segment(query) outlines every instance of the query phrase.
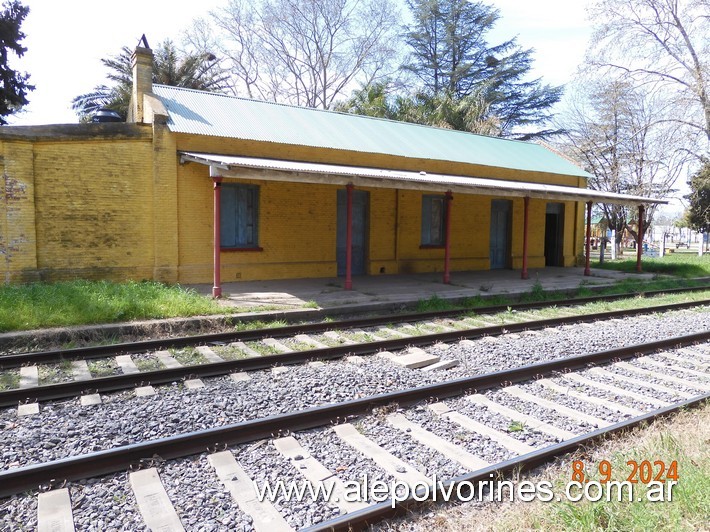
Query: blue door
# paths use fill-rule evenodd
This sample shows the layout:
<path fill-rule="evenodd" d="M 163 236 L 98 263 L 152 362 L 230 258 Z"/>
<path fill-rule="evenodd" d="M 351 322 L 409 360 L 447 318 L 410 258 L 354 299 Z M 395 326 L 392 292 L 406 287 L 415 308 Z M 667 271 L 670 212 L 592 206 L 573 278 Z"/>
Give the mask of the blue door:
<path fill-rule="evenodd" d="M 512 209 L 512 202 L 508 200 L 492 200 L 491 207 L 490 238 L 490 269 L 502 269 L 510 267 L 510 220 Z"/>
<path fill-rule="evenodd" d="M 352 251 L 352 275 L 365 275 L 367 239 L 367 224 L 369 201 L 369 192 L 353 189 Z M 338 276 L 344 276 L 346 271 L 347 190 L 337 190 L 337 228 L 336 249 L 337 271 Z"/>

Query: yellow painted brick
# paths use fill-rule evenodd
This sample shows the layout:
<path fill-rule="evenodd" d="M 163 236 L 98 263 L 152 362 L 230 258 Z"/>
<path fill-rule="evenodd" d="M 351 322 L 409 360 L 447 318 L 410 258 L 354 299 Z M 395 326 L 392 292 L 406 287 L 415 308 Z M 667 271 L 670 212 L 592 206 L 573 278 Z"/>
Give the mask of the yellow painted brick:
<path fill-rule="evenodd" d="M 212 183 L 206 166 L 195 164 L 178 165 L 177 151 L 184 150 L 254 156 L 513 179 L 580 186 L 582 179 L 421 160 L 404 160 L 390 156 L 344 152 L 170 133 L 164 126 L 153 125 L 152 139 L 79 139 L 60 141 L 3 141 L 4 174 L 22 182 L 26 193 L 14 211 L 6 207 L 0 213 L 0 247 L 19 235 L 24 238 L 11 258 L 2 265 L 6 279 L 23 280 L 34 274 L 49 279 L 80 277 L 120 279 L 147 278 L 188 283 L 212 281 Z M 337 190 L 343 186 L 265 181 L 246 181 L 260 186 L 259 243 L 263 251 L 222 252 L 222 280 L 336 276 Z M 368 242 L 366 271 L 370 274 L 443 271 L 444 250 L 421 248 L 421 192 L 369 188 Z M 453 270 L 488 269 L 491 197 L 456 193 L 452 207 L 451 264 Z M 583 209 L 576 202 L 565 202 L 564 262 L 571 265 L 582 248 Z M 530 200 L 529 264 L 531 268 L 544 266 L 544 240 L 545 200 Z M 523 198 L 514 198 L 513 205 L 512 263 L 518 268 L 522 259 Z"/>
<path fill-rule="evenodd" d="M 117 141 L 47 142 L 35 143 L 35 172 L 38 269 L 51 279 L 56 278 L 51 272 L 66 278 L 75 269 L 78 276 L 109 278 L 152 278 L 153 254 L 153 218 L 151 180 L 152 149 L 150 143 L 142 141 Z M 151 272 L 145 275 L 146 267 Z"/>

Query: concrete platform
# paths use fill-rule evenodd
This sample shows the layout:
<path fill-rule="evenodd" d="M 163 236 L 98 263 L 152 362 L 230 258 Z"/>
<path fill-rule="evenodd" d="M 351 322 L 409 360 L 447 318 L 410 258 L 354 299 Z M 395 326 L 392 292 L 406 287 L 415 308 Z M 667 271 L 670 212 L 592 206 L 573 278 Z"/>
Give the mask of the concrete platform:
<path fill-rule="evenodd" d="M 443 285 L 441 273 L 398 275 L 361 276 L 353 278 L 353 290 L 344 291 L 342 278 L 330 278 L 236 282 L 223 284 L 223 303 L 226 313 L 219 315 L 145 320 L 130 322 L 61 327 L 38 330 L 0 333 L 0 350 L 24 345 L 28 342 L 44 344 L 51 348 L 58 344 L 69 342 L 97 341 L 104 338 L 127 335 L 179 334 L 223 326 L 237 320 L 293 319 L 311 320 L 357 312 L 377 312 L 398 311 L 404 307 L 435 296 L 442 299 L 457 300 L 479 296 L 484 298 L 499 295 L 518 296 L 531 291 L 538 280 L 544 291 L 574 291 L 583 283 L 589 287 L 609 285 L 624 279 L 652 280 L 656 274 L 631 274 L 608 270 L 592 270 L 592 277 L 583 277 L 583 268 L 547 268 L 531 271 L 528 281 L 520 279 L 520 270 L 507 270 L 464 272 L 452 272 L 450 285 Z M 212 284 L 189 285 L 204 295 L 211 295 Z M 701 279 L 710 283 L 710 277 Z"/>
<path fill-rule="evenodd" d="M 222 284 L 224 304 L 249 310 L 293 310 L 309 308 L 335 309 L 341 307 L 352 307 L 357 310 L 415 303 L 436 296 L 443 299 L 460 299 L 479 296 L 508 295 L 516 296 L 530 291 L 538 280 L 544 290 L 575 290 L 583 283 L 587 285 L 610 285 L 627 278 L 651 280 L 656 274 L 631 274 L 609 270 L 592 270 L 592 275 L 588 277 L 583 276 L 583 268 L 567 268 L 549 267 L 542 269 L 530 270 L 528 280 L 521 280 L 519 270 L 506 270 L 455 272 L 451 273 L 451 284 L 442 284 L 442 273 L 397 275 L 361 276 L 353 277 L 353 289 L 348 291 L 343 289 L 344 278 L 327 278 L 235 282 Z M 203 295 L 211 295 L 212 285 L 190 285 Z"/>

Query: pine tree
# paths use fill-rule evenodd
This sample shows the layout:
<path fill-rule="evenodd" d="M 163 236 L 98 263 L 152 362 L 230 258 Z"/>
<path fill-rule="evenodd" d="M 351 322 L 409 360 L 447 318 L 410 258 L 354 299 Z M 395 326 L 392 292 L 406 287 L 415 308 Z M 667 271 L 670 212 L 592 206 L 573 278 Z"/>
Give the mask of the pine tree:
<path fill-rule="evenodd" d="M 5 117 L 16 112 L 28 103 L 27 93 L 34 90 L 34 86 L 28 83 L 29 75 L 25 73 L 21 73 L 11 68 L 8 64 L 8 51 L 12 51 L 18 57 L 22 57 L 27 49 L 20 44 L 26 35 L 20 29 L 22 23 L 29 12 L 29 8 L 22 5 L 18 0 L 3 3 L 3 10 L 0 16 L 0 79 L 2 83 L 0 90 L 1 97 L 0 102 L 0 125 L 7 124 Z"/>
<path fill-rule="evenodd" d="M 499 18 L 499 10 L 482 3 L 463 0 L 407 0 L 415 22 L 407 28 L 405 39 L 411 50 L 411 62 L 403 67 L 421 81 L 424 93 L 431 98 L 447 98 L 456 101 L 472 96 L 483 99 L 488 114 L 481 119 L 498 123 L 499 135 L 525 139 L 548 136 L 557 132 L 538 128 L 552 117 L 549 109 L 561 98 L 563 88 L 543 84 L 540 79 L 525 80 L 532 67 L 532 49 L 522 49 L 514 38 L 496 45 L 489 45 L 487 35 Z M 450 123 L 466 123 L 463 118 Z"/>

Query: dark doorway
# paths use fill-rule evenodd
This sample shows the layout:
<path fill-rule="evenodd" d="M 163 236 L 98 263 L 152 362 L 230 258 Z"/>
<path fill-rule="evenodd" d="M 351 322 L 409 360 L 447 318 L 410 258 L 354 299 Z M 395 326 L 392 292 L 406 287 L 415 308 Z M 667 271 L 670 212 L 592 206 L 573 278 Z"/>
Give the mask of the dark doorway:
<path fill-rule="evenodd" d="M 490 269 L 502 269 L 510 267 L 510 245 L 511 235 L 510 228 L 511 224 L 510 221 L 512 210 L 512 202 L 509 200 L 492 200 L 491 205 L 490 244 Z"/>
<path fill-rule="evenodd" d="M 365 275 L 367 241 L 367 226 L 369 202 L 369 193 L 365 191 L 353 190 L 352 251 L 352 275 Z M 337 190 L 337 229 L 336 246 L 337 276 L 344 276 L 346 272 L 347 190 Z"/>
<path fill-rule="evenodd" d="M 564 232 L 564 204 L 560 203 L 548 203 L 546 207 L 545 224 L 545 239 L 544 244 L 545 266 L 564 266 L 563 252 Z"/>

